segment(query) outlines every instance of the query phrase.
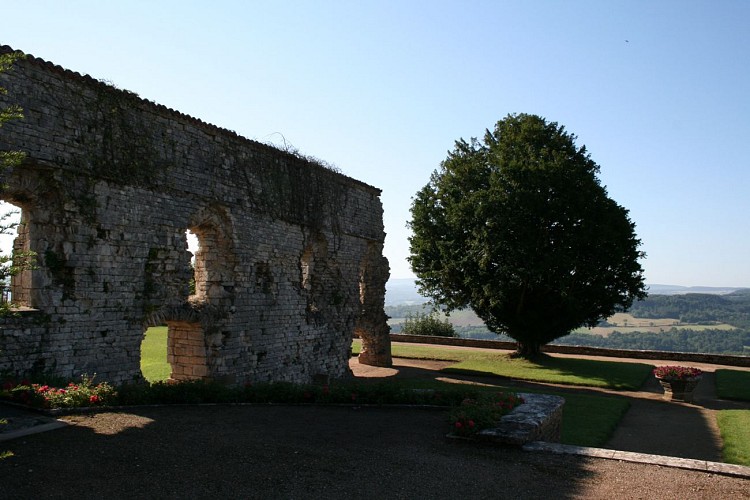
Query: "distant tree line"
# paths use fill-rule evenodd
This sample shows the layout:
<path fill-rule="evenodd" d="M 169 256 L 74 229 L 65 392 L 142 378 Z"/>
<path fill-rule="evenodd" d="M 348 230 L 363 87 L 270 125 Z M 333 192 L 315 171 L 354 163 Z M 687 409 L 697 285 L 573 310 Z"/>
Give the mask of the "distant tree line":
<path fill-rule="evenodd" d="M 652 295 L 642 301 L 634 302 L 629 312 L 635 317 L 644 318 L 677 318 L 683 323 L 699 323 L 704 324 L 713 322 L 726 323 L 739 328 L 750 329 L 750 289 L 744 289 L 725 295 L 699 294 L 669 295 Z"/>
<path fill-rule="evenodd" d="M 676 328 L 657 333 L 649 332 L 615 332 L 606 337 L 582 333 L 574 333 L 558 339 L 553 343 L 565 345 L 581 345 L 614 349 L 655 350 L 674 352 L 690 352 L 718 354 L 750 355 L 750 291 L 741 291 L 722 296 L 703 294 L 694 294 L 674 296 L 652 296 L 634 305 L 631 311 L 635 317 L 643 317 L 656 319 L 668 317 L 677 318 L 684 322 L 702 323 L 719 322 L 736 326 L 736 330 L 703 329 L 699 330 Z M 513 341 L 510 337 L 493 333 L 483 326 L 453 326 L 455 334 L 461 338 Z M 387 306 L 386 312 L 390 317 L 403 318 L 424 315 L 429 309 L 428 305 L 411 305 Z M 392 329 L 396 334 L 402 328 L 398 325 Z"/>
<path fill-rule="evenodd" d="M 674 328 L 668 331 L 658 333 L 646 332 L 630 332 L 624 333 L 616 331 L 607 337 L 588 334 L 574 333 L 555 341 L 554 344 L 569 345 L 580 345 L 613 349 L 650 350 L 674 352 L 688 352 L 712 354 L 725 354 L 746 355 L 750 354 L 750 330 L 690 330 Z"/>

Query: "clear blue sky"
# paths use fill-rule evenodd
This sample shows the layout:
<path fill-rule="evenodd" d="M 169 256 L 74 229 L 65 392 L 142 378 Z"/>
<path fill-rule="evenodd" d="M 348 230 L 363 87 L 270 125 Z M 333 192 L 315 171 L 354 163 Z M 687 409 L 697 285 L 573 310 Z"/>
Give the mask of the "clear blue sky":
<path fill-rule="evenodd" d="M 221 1 L 65 1 L 4 0 L 1 5 L 0 43 L 135 92 L 141 96 L 260 141 L 289 142 L 302 152 L 336 164 L 344 173 L 383 189 L 387 253 L 394 278 L 410 277 L 406 223 L 412 196 L 426 183 L 456 139 L 480 136 L 508 113 L 534 113 L 566 126 L 601 167 L 601 178 L 613 198 L 629 210 L 648 258 L 643 262 L 648 283 L 750 287 L 750 2 L 742 0 L 700 1 L 530 1 Z"/>

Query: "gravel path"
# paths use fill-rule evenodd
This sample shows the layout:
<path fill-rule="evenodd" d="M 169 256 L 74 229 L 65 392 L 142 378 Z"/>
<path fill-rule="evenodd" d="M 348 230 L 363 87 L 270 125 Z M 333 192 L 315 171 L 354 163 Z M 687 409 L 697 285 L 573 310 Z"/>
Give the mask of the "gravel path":
<path fill-rule="evenodd" d="M 552 455 L 445 440 L 444 413 L 424 410 L 285 407 L 165 407 L 73 417 L 74 426 L 5 443 L 16 455 L 0 462 L 0 499 L 80 498 L 410 498 L 734 498 L 750 498 L 750 481 L 706 473 L 581 457 Z"/>

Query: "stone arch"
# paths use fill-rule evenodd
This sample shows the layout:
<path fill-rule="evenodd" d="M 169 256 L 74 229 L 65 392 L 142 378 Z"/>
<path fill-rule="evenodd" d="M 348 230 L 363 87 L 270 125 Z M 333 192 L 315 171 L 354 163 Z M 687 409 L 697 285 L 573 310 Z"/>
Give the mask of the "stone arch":
<path fill-rule="evenodd" d="M 195 255 L 195 299 L 211 302 L 224 301 L 233 297 L 235 286 L 235 271 L 236 263 L 233 224 L 227 211 L 221 207 L 209 207 L 201 210 L 192 217 L 187 228 L 198 238 L 199 248 Z"/>
<path fill-rule="evenodd" d="M 32 260 L 36 265 L 32 268 L 26 268 L 10 278 L 10 293 L 14 305 L 23 308 L 44 308 L 51 300 L 44 291 L 56 287 L 69 288 L 72 284 L 70 269 L 66 267 L 62 249 L 63 235 L 65 224 L 60 221 L 63 205 L 59 197 L 59 189 L 51 186 L 52 179 L 45 176 L 43 166 L 33 162 L 35 169 L 24 170 L 23 176 L 17 172 L 13 173 L 9 186 L 0 192 L 0 198 L 20 210 L 20 218 L 12 250 L 14 254 L 34 254 Z"/>
<path fill-rule="evenodd" d="M 189 296 L 163 297 L 164 302 L 153 310 L 145 322 L 147 326 L 167 325 L 167 360 L 171 368 L 170 379 L 175 381 L 208 378 L 212 375 L 212 363 L 208 337 L 222 316 L 221 311 L 228 311 L 234 299 L 236 261 L 233 228 L 230 216 L 223 207 L 211 206 L 198 210 L 190 219 L 185 230 L 181 231 L 179 237 L 183 247 L 187 250 L 186 234 L 189 229 L 198 239 L 198 248 L 195 254 L 193 278 L 195 283 L 194 294 Z"/>
<path fill-rule="evenodd" d="M 209 351 L 206 340 L 206 332 L 211 331 L 221 315 L 217 308 L 210 305 L 205 302 L 187 302 L 180 306 L 165 307 L 150 314 L 145 323 L 146 327 L 152 326 L 167 325 L 167 361 L 171 367 L 170 380 L 179 381 L 209 378 L 211 376 Z"/>

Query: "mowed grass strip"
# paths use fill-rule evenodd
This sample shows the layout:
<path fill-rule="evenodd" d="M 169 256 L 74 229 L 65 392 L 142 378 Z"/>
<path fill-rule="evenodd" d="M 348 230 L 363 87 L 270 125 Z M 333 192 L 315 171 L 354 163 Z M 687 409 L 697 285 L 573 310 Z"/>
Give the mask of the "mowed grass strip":
<path fill-rule="evenodd" d="M 717 415 L 717 421 L 723 442 L 722 456 L 725 462 L 739 465 L 750 466 L 750 410 L 720 410 Z"/>
<path fill-rule="evenodd" d="M 141 346 L 141 370 L 147 381 L 152 383 L 167 380 L 171 374 L 171 368 L 167 360 L 167 327 L 152 327 L 147 330 Z"/>
<path fill-rule="evenodd" d="M 488 355 L 460 362 L 442 371 L 452 373 L 487 374 L 521 380 L 568 385 L 599 387 L 620 390 L 638 390 L 652 371 L 653 366 L 648 364 L 601 361 L 585 359 L 542 356 L 537 360 L 533 361 L 512 357 L 508 354 Z"/>
<path fill-rule="evenodd" d="M 405 358 L 456 361 L 457 364 L 444 369 L 445 373 L 457 373 L 491 375 L 521 380 L 568 385 L 599 387 L 620 390 L 638 390 L 649 376 L 653 368 L 651 364 L 604 361 L 576 358 L 544 356 L 533 362 L 523 359 L 513 358 L 508 354 L 466 349 L 454 349 L 438 346 L 431 346 L 400 343 L 392 343 L 392 356 Z M 354 341 L 353 350 L 358 352 L 360 341 Z"/>
<path fill-rule="evenodd" d="M 729 399 L 750 401 L 750 372 L 744 371 L 725 369 L 718 369 L 715 373 L 715 379 L 717 394 L 720 399 Z"/>

